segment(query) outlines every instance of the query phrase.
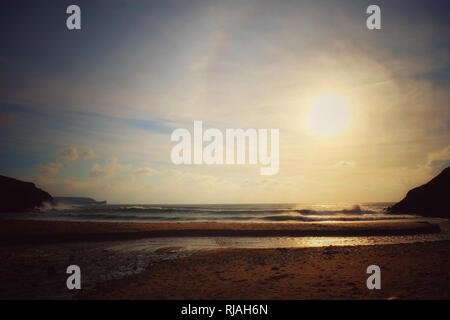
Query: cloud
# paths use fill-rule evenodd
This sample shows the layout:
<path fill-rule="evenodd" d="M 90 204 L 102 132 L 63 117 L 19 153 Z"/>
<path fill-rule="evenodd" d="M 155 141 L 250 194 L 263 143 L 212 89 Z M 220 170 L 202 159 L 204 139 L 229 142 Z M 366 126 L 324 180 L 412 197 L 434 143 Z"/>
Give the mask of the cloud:
<path fill-rule="evenodd" d="M 60 171 L 58 170 L 62 167 L 62 163 L 50 162 L 50 163 L 38 165 L 38 171 L 40 174 L 49 175 L 55 175 Z"/>
<path fill-rule="evenodd" d="M 95 158 L 96 156 L 93 150 L 91 149 L 86 149 L 86 150 L 82 152 L 80 156 L 81 156 L 82 159 L 87 160 Z"/>
<path fill-rule="evenodd" d="M 426 168 L 433 174 L 439 173 L 441 171 L 445 168 L 450 166 L 450 145 L 440 151 L 429 154 L 427 159 Z"/>
<path fill-rule="evenodd" d="M 116 174 L 116 172 L 124 171 L 128 171 L 132 169 L 132 165 L 126 165 L 120 164 L 117 158 L 113 158 L 107 161 L 109 162 L 104 166 L 99 165 L 101 164 L 95 163 L 91 168 L 89 174 L 89 176 L 94 178 L 103 177 L 108 177 L 112 176 Z"/>
<path fill-rule="evenodd" d="M 91 168 L 89 174 L 90 177 L 102 177 L 110 175 L 111 173 L 106 167 L 102 167 L 97 163 L 95 163 Z"/>
<path fill-rule="evenodd" d="M 60 151 L 59 156 L 61 160 L 72 162 L 77 160 L 79 156 L 78 151 L 76 147 L 71 147 Z"/>

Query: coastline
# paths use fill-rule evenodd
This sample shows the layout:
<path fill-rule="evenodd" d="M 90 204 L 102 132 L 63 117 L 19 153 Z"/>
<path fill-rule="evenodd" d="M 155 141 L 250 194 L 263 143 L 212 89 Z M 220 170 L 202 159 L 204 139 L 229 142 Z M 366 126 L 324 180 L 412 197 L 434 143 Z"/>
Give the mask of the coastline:
<path fill-rule="evenodd" d="M 311 236 L 315 237 L 366 236 L 394 236 L 437 233 L 441 230 L 438 225 L 425 221 L 388 221 L 354 222 L 324 223 L 307 223 L 303 222 L 289 223 L 251 223 L 197 222 L 154 222 L 150 223 L 138 222 L 90 222 L 42 220 L 6 220 L 0 220 L 0 244 L 55 243 L 61 243 L 85 241 L 91 242 L 102 241 L 120 241 L 164 237 L 304 237 Z"/>
<path fill-rule="evenodd" d="M 0 231 L 0 298 L 7 299 L 256 299 L 450 299 L 450 293 L 447 289 L 450 285 L 450 240 L 387 244 L 353 245 L 331 245 L 315 247 L 284 247 L 280 245 L 262 248 L 230 247 L 226 244 L 218 248 L 188 248 L 189 236 L 214 241 L 225 238 L 216 235 L 225 234 L 231 239 L 250 237 L 256 233 L 269 236 L 276 233 L 281 240 L 284 234 L 312 235 L 335 243 L 332 237 L 358 236 L 382 234 L 396 239 L 396 235 L 439 232 L 439 226 L 426 222 L 399 221 L 352 223 L 160 223 L 47 221 L 39 220 L 0 220 Z M 80 266 L 82 273 L 82 291 L 69 291 L 66 287 L 66 267 L 73 264 Z M 365 283 L 367 278 L 366 267 L 373 264 L 379 265 L 382 271 L 382 290 L 368 290 Z M 167 239 L 158 238 L 163 233 Z"/>

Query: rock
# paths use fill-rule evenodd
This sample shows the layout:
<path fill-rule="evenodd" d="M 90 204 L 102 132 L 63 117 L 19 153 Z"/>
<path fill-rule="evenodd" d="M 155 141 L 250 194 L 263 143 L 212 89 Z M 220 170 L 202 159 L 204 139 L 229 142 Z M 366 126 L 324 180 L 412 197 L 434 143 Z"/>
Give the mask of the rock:
<path fill-rule="evenodd" d="M 417 214 L 429 217 L 435 217 L 450 218 L 450 211 L 449 207 L 450 203 L 450 167 L 445 169 L 438 175 L 426 184 L 415 188 L 409 191 L 404 199 L 391 207 L 387 208 L 387 212 L 395 214 Z"/>
<path fill-rule="evenodd" d="M 0 176 L 0 192 L 1 196 L 0 207 L 0 212 L 21 212 L 33 210 L 41 206 L 46 202 L 51 202 L 53 198 L 50 194 L 38 188 L 32 182 L 26 182 L 3 176 Z"/>

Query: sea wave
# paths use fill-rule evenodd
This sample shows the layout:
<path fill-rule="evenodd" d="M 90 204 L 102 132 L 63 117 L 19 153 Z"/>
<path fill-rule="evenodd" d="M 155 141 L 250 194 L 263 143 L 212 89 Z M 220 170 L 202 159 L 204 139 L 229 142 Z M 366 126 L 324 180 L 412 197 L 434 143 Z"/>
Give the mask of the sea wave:
<path fill-rule="evenodd" d="M 382 211 L 386 204 L 373 203 L 369 204 L 344 205 L 340 204 L 312 204 L 308 205 L 296 204 L 266 204 L 244 205 L 143 205 L 139 204 L 127 205 L 113 205 L 107 204 L 103 205 L 73 206 L 45 206 L 40 212 L 28 213 L 30 218 L 49 219 L 95 221 L 176 221 L 212 221 L 243 222 L 248 221 L 271 222 L 295 222 L 352 221 L 367 221 L 401 219 L 408 219 L 412 216 L 393 216 Z"/>
<path fill-rule="evenodd" d="M 42 208 L 42 211 L 51 212 L 106 213 L 128 213 L 132 212 L 139 213 L 165 213 L 186 213 L 225 214 L 271 214 L 294 213 L 307 216 L 308 215 L 322 215 L 345 214 L 370 214 L 377 213 L 378 211 L 366 209 L 362 209 L 360 205 L 354 205 L 349 209 L 345 208 L 316 210 L 312 209 L 280 208 L 268 208 L 263 206 L 258 208 L 234 208 L 226 207 L 188 206 L 160 206 L 138 205 L 120 206 L 122 205 L 111 205 L 97 206 L 49 206 Z"/>
<path fill-rule="evenodd" d="M 318 215 L 312 216 L 303 216 L 277 215 L 275 216 L 268 216 L 260 218 L 262 220 L 271 221 L 286 222 L 290 221 L 309 222 L 314 222 L 337 221 L 348 221 L 346 222 L 355 221 L 367 221 L 390 220 L 409 219 L 412 217 L 407 215 L 401 216 L 375 215 L 348 216 L 322 216 Z"/>
<path fill-rule="evenodd" d="M 299 213 L 303 215 L 323 215 L 344 214 L 374 214 L 378 213 L 377 211 L 365 209 L 361 209 L 360 205 L 354 205 L 353 207 L 349 209 L 327 210 L 315 210 L 307 209 L 295 210 Z"/>

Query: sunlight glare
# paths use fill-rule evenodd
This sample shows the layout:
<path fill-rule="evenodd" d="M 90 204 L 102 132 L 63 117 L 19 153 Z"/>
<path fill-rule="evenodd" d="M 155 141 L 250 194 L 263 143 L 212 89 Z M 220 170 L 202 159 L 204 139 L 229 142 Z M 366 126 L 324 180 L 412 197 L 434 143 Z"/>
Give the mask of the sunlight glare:
<path fill-rule="evenodd" d="M 322 95 L 312 103 L 308 115 L 307 123 L 309 129 L 312 133 L 326 135 L 333 135 L 338 133 L 345 129 L 350 122 L 351 116 L 349 105 L 343 98 L 337 95 L 327 94 L 329 95 Z"/>

